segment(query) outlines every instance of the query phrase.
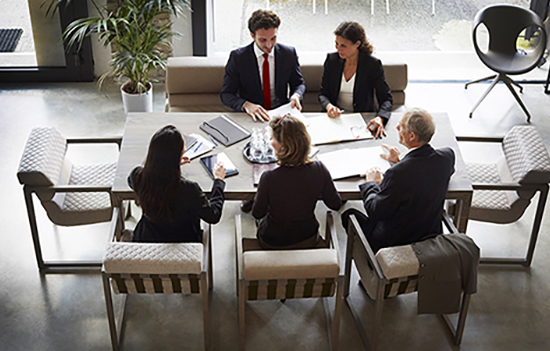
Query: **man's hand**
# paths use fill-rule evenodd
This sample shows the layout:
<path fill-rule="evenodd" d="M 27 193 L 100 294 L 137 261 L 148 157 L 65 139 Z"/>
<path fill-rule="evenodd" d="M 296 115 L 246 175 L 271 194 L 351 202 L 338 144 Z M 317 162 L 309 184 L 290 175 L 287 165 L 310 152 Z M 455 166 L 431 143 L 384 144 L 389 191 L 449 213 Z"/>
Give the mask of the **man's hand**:
<path fill-rule="evenodd" d="M 254 104 L 250 102 L 246 102 L 243 106 L 243 107 L 246 112 L 246 113 L 250 115 L 254 121 L 258 121 L 262 122 L 267 121 L 271 120 L 266 110 L 260 105 Z"/>
<path fill-rule="evenodd" d="M 388 154 L 381 154 L 380 157 L 392 163 L 396 163 L 400 161 L 399 157 L 401 153 L 397 147 L 388 145 L 386 144 L 382 144 L 382 147 L 388 150 Z"/>
<path fill-rule="evenodd" d="M 368 169 L 366 172 L 366 181 L 369 182 L 373 181 L 378 183 L 379 184 L 381 183 L 383 178 L 379 167 L 375 167 Z"/>
<path fill-rule="evenodd" d="M 182 156 L 182 158 L 180 162 L 180 165 L 183 165 L 191 162 L 188 156 Z"/>
<path fill-rule="evenodd" d="M 376 139 L 381 138 L 386 135 L 386 134 L 382 118 L 379 116 L 369 121 L 366 128 L 376 135 L 374 135 Z"/>
<path fill-rule="evenodd" d="M 340 117 L 341 113 L 339 108 L 329 103 L 326 107 L 328 117 L 333 118 Z"/>
<path fill-rule="evenodd" d="M 291 108 L 295 108 L 299 110 L 300 111 L 302 111 L 302 107 L 300 101 L 300 95 L 298 94 L 293 94 L 290 99 L 291 104 Z"/>

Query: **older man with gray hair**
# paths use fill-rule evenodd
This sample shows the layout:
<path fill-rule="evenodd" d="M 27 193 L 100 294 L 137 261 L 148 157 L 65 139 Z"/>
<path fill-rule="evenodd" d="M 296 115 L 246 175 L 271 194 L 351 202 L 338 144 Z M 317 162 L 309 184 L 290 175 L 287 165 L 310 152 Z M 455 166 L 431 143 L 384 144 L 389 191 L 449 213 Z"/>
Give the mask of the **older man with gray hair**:
<path fill-rule="evenodd" d="M 371 246 L 375 252 L 384 247 L 404 245 L 419 241 L 427 235 L 442 233 L 442 218 L 444 201 L 450 178 L 454 171 L 455 157 L 453 150 L 449 148 L 433 149 L 429 143 L 435 131 L 435 125 L 431 116 L 426 110 L 419 108 L 411 108 L 405 112 L 397 127 L 399 135 L 399 143 L 407 147 L 407 152 L 403 154 L 394 146 L 382 145 L 390 152 L 380 156 L 395 164 L 383 174 L 377 168 L 369 169 L 366 173 L 366 183 L 359 185 L 366 214 L 352 208 L 342 214 L 342 223 L 347 230 L 350 214 L 355 214 Z"/>

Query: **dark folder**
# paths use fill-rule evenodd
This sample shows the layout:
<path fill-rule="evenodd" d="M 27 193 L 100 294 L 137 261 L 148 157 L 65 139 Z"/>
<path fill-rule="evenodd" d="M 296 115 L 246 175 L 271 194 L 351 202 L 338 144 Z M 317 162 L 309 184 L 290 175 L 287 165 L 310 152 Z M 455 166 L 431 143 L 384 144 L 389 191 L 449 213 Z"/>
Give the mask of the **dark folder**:
<path fill-rule="evenodd" d="M 209 134 L 225 146 L 229 146 L 242 140 L 250 136 L 250 132 L 242 127 L 232 120 L 224 115 L 218 117 L 209 121 L 205 121 L 199 126 L 202 130 Z"/>

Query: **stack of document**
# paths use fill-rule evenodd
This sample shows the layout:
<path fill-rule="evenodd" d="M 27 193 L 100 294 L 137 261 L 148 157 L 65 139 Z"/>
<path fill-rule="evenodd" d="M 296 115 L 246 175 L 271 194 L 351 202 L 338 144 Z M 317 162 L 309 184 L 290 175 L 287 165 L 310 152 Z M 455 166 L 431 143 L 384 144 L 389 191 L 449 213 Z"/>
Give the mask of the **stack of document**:
<path fill-rule="evenodd" d="M 268 116 L 272 119 L 276 117 L 280 117 L 284 116 L 288 114 L 301 120 L 304 124 L 304 125 L 308 126 L 309 122 L 308 121 L 304 116 L 297 108 L 293 108 L 291 107 L 291 103 L 287 103 L 287 104 L 281 106 L 275 109 L 271 110 L 268 111 Z"/>
<path fill-rule="evenodd" d="M 379 167 L 382 173 L 391 167 L 391 163 L 379 156 L 384 152 L 381 146 L 376 146 L 374 147 L 370 147 L 354 149 L 344 149 L 317 155 L 317 157 L 327 168 L 331 174 L 333 180 L 348 178 L 353 177 L 357 177 L 365 175 L 367 170 L 373 167 Z"/>
<path fill-rule="evenodd" d="M 343 141 L 347 141 L 369 139 L 373 138 L 372 134 L 367 128 L 366 124 L 362 116 L 358 113 L 352 114 L 344 114 L 336 118 L 330 118 L 324 114 L 317 117 L 308 118 L 308 131 L 313 145 L 318 145 L 322 144 L 335 143 Z"/>

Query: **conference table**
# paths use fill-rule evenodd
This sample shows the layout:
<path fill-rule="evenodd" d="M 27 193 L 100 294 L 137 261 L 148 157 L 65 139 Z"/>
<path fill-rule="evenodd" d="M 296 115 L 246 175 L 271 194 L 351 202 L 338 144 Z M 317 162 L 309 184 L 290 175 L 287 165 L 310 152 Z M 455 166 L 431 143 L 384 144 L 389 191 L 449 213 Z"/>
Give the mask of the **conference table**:
<path fill-rule="evenodd" d="M 183 134 L 196 133 L 208 138 L 208 135 L 198 127 L 203 122 L 218 117 L 222 112 L 204 113 L 200 112 L 172 113 L 154 112 L 150 113 L 129 113 L 126 121 L 112 193 L 113 202 L 115 206 L 121 207 L 124 200 L 136 200 L 136 195 L 127 183 L 127 177 L 133 168 L 144 163 L 150 139 L 155 132 L 165 125 L 175 125 Z M 446 198 L 457 202 L 452 219 L 461 233 L 466 231 L 473 190 L 447 113 L 432 113 L 436 124 L 436 132 L 430 144 L 435 148 L 447 146 L 453 149 L 456 156 L 455 171 L 450 181 Z M 249 138 L 227 147 L 220 144 L 206 155 L 225 152 L 239 171 L 238 175 L 226 178 L 225 200 L 253 200 L 257 188 L 253 185 L 252 164 L 243 156 L 243 150 Z M 354 148 L 374 146 L 384 143 L 397 146 L 404 152 L 404 146 L 398 144 L 398 134 L 396 128 L 403 113 L 393 113 L 386 127 L 387 136 L 382 139 L 370 139 L 317 146 L 320 154 L 345 148 Z M 213 181 L 200 163 L 199 157 L 182 166 L 182 174 L 185 178 L 197 182 L 205 193 L 209 195 Z M 356 177 L 335 181 L 336 187 L 343 200 L 361 200 L 358 184 L 365 182 L 363 178 Z M 264 127 L 266 123 L 255 122 L 245 113 L 223 113 L 249 131 L 254 127 Z M 366 122 L 375 117 L 374 113 L 361 113 Z M 306 118 L 320 115 L 320 113 L 303 113 Z"/>

